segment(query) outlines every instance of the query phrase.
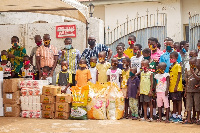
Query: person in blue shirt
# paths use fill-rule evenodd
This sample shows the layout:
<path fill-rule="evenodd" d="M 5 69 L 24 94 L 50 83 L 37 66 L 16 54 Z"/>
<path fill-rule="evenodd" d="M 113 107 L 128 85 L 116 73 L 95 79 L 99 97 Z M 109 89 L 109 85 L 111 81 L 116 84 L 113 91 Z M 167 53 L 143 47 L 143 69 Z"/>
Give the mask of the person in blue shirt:
<path fill-rule="evenodd" d="M 170 64 L 170 52 L 171 54 L 174 50 L 173 49 L 173 40 L 170 38 L 166 40 L 166 45 L 165 43 L 166 47 L 166 51 L 162 56 L 161 54 L 159 63 L 163 62 L 167 64 L 167 66 L 165 70 L 166 73 L 170 72 L 169 71 L 169 69 L 172 64 L 171 62 Z M 177 61 L 180 65 L 182 61 L 182 59 L 180 53 L 178 53 L 178 57 Z"/>

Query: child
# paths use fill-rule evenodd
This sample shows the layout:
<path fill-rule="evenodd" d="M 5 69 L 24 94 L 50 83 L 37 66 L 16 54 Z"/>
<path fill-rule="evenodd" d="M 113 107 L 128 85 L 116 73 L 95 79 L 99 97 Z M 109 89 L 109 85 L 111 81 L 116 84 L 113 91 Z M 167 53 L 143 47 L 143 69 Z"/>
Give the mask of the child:
<path fill-rule="evenodd" d="M 169 81 L 169 73 L 166 73 L 164 72 L 166 68 L 166 63 L 162 63 L 164 62 L 158 64 L 158 74 L 155 75 L 155 79 L 157 80 L 156 90 L 157 94 L 157 103 L 159 114 L 159 119 L 157 119 L 157 122 L 161 122 L 162 116 L 162 109 L 163 103 L 164 101 L 164 106 L 166 110 L 166 121 L 164 122 L 169 123 L 169 106 L 168 97 Z"/>
<path fill-rule="evenodd" d="M 130 64 L 130 59 L 127 57 L 122 60 L 123 64 L 123 68 L 124 68 L 122 71 L 122 80 L 121 87 L 125 100 L 125 113 L 124 117 L 128 119 L 128 108 L 129 100 L 127 98 L 127 82 L 129 77 L 130 67 L 129 68 Z"/>
<path fill-rule="evenodd" d="M 106 56 L 106 52 L 105 51 L 101 51 L 103 52 L 100 52 L 98 56 L 99 58 L 99 62 L 96 67 L 97 71 L 97 75 L 98 75 L 96 80 L 100 83 L 106 83 L 107 81 L 107 77 L 106 73 L 107 71 L 111 66 L 111 64 L 110 63 L 105 61 Z"/>
<path fill-rule="evenodd" d="M 121 80 L 121 76 L 122 72 L 121 69 L 117 68 L 118 64 L 118 59 L 116 58 L 112 58 L 111 60 L 111 64 L 112 66 L 109 70 L 108 68 L 106 75 L 107 73 L 107 82 L 111 81 L 111 84 L 113 82 L 117 84 L 119 87 L 120 89 Z"/>
<path fill-rule="evenodd" d="M 53 84 L 52 83 L 52 77 L 49 77 L 50 71 L 50 67 L 48 66 L 44 66 L 42 69 L 41 81 L 42 80 L 47 80 L 49 85 Z"/>
<path fill-rule="evenodd" d="M 90 58 L 90 66 L 89 71 L 90 69 L 91 77 L 92 77 L 91 81 L 94 85 L 96 82 L 98 77 L 97 76 L 97 69 L 96 68 L 97 58 L 98 57 L 94 56 Z"/>
<path fill-rule="evenodd" d="M 134 55 L 131 59 L 131 67 L 136 67 L 137 69 L 137 73 L 141 72 L 140 71 L 141 66 L 141 62 L 143 58 L 143 55 L 141 54 L 142 46 L 139 44 L 135 44 L 134 49 L 135 57 Z"/>
<path fill-rule="evenodd" d="M 153 95 L 152 93 L 153 97 L 152 98 L 153 110 L 149 112 L 153 112 L 153 119 L 155 120 L 157 119 L 156 112 L 156 81 L 154 77 L 155 73 L 157 70 L 158 61 L 159 59 L 157 58 L 153 60 L 151 57 L 151 49 L 147 48 L 145 48 L 142 52 L 143 54 L 143 58 L 149 61 L 149 69 L 148 67 L 149 71 L 151 71 L 153 74 L 153 82 L 152 91 Z M 152 41 L 151 42 L 152 44 Z"/>
<path fill-rule="evenodd" d="M 155 62 L 159 62 L 160 56 L 164 53 L 157 48 L 158 42 L 157 38 L 151 38 L 150 44 L 149 48 L 151 49 L 151 60 L 152 58 Z"/>
<path fill-rule="evenodd" d="M 76 72 L 76 74 L 75 79 L 77 83 L 75 84 L 79 87 L 81 87 L 86 86 L 88 81 L 92 78 L 90 72 L 90 70 L 88 69 L 86 69 L 87 63 L 86 59 L 82 58 L 81 60 L 80 58 L 79 67 L 79 68 Z"/>
<path fill-rule="evenodd" d="M 71 93 L 71 92 L 69 88 L 72 83 L 72 75 L 69 71 L 68 73 L 68 65 L 67 61 L 62 61 L 61 64 L 62 71 L 58 73 L 56 77 L 58 86 L 62 86 L 62 93 L 72 94 Z"/>
<path fill-rule="evenodd" d="M 153 75 L 151 71 L 149 71 L 149 62 L 148 60 L 144 60 L 141 62 L 142 70 L 142 71 L 140 75 L 141 76 L 140 79 L 140 89 L 139 87 L 140 102 L 144 103 L 143 104 L 144 114 L 144 118 L 139 119 L 143 121 L 147 120 L 147 105 L 149 104 L 151 112 L 150 110 L 150 117 L 149 121 L 153 121 L 152 116 L 153 115 L 152 112 L 152 104 L 151 99 L 152 95 L 153 79 Z"/>
<path fill-rule="evenodd" d="M 197 111 L 197 120 L 198 124 L 200 124 L 199 117 L 200 105 L 199 107 L 200 103 L 200 91 L 199 86 L 197 89 L 195 85 L 199 83 L 199 79 L 197 78 L 196 80 L 195 76 L 199 77 L 200 76 L 200 72 L 197 68 L 196 70 L 196 61 L 197 61 L 196 57 L 192 57 L 192 59 L 191 57 L 189 61 L 190 67 L 190 71 L 187 71 L 186 76 L 186 84 L 187 88 L 185 90 L 186 102 L 187 100 L 186 104 L 187 116 L 187 120 L 185 120 L 183 124 L 192 124 L 191 117 L 191 115 L 192 107 L 196 107 L 192 109 L 196 111 Z"/>
<path fill-rule="evenodd" d="M 182 97 L 181 93 L 183 92 L 182 81 L 182 70 L 181 65 L 177 63 L 178 55 L 178 53 L 174 51 L 170 55 L 170 63 L 172 63 L 172 66 L 170 68 L 170 80 L 169 93 L 170 91 L 169 96 L 171 101 L 172 99 L 173 105 L 173 113 L 172 118 L 173 116 L 172 121 L 175 122 L 182 122 L 181 110 L 182 106 Z M 176 112 L 178 112 L 178 116 L 176 119 Z"/>
<path fill-rule="evenodd" d="M 119 61 L 118 66 L 118 68 L 122 70 L 123 69 L 123 65 L 122 61 L 125 57 L 129 57 L 128 56 L 124 54 L 124 49 L 123 45 L 119 44 L 118 44 L 116 48 L 117 54 L 118 55 L 112 56 L 118 58 L 118 63 Z"/>
<path fill-rule="evenodd" d="M 179 52 L 180 52 L 180 43 L 179 42 L 175 42 L 173 47 L 174 49 L 174 51 Z"/>
<path fill-rule="evenodd" d="M 13 68 L 11 63 L 10 62 L 9 60 L 8 62 L 8 54 L 6 50 L 2 50 L 4 51 L 1 51 L 1 58 L 0 71 L 3 71 L 3 79 L 7 79 L 11 78 L 11 72 Z"/>
<path fill-rule="evenodd" d="M 130 59 L 132 56 L 136 56 L 134 54 L 134 45 L 136 41 L 136 37 L 134 35 L 130 35 L 128 38 L 128 42 L 129 46 L 124 52 Z"/>
<path fill-rule="evenodd" d="M 127 98 L 129 98 L 129 103 L 130 109 L 132 113 L 132 120 L 137 120 L 138 118 L 138 94 L 137 94 L 139 86 L 140 86 L 140 81 L 138 77 L 136 76 L 137 70 L 137 68 L 135 67 L 131 68 L 130 69 L 130 75 L 129 73 L 130 78 L 129 78 L 127 83 L 128 89 L 127 94 Z"/>
<path fill-rule="evenodd" d="M 20 71 L 18 76 L 25 79 L 26 80 L 34 80 L 35 78 L 33 66 L 31 64 L 29 58 L 29 56 L 25 55 L 23 58 L 23 66 Z"/>

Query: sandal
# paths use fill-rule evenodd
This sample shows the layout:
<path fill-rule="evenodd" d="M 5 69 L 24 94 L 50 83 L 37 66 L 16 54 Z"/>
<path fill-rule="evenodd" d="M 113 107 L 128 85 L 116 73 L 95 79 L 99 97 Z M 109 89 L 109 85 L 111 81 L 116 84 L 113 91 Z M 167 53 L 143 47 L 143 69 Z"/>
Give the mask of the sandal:
<path fill-rule="evenodd" d="M 170 123 L 170 121 L 169 120 L 165 120 L 165 123 Z"/>
<path fill-rule="evenodd" d="M 156 122 L 163 122 L 159 119 L 157 119 Z"/>
<path fill-rule="evenodd" d="M 146 121 L 146 119 L 144 118 L 140 118 L 139 121 Z"/>
<path fill-rule="evenodd" d="M 149 118 L 148 122 L 153 122 L 153 119 L 151 118 Z"/>
<path fill-rule="evenodd" d="M 133 117 L 132 120 L 138 120 L 138 117 Z"/>
<path fill-rule="evenodd" d="M 198 125 L 200 125 L 200 120 L 197 120 L 196 123 Z"/>
<path fill-rule="evenodd" d="M 194 123 L 187 121 L 189 120 L 185 120 L 182 124 L 192 124 Z"/>

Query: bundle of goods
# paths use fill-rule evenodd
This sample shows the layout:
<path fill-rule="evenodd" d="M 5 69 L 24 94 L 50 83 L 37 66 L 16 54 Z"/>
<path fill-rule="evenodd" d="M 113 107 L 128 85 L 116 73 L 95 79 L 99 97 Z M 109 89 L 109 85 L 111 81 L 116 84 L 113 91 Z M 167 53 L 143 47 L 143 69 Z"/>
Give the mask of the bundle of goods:
<path fill-rule="evenodd" d="M 4 112 L 3 101 L 3 71 L 0 71 L 0 116 L 4 116 Z"/>
<path fill-rule="evenodd" d="M 57 94 L 56 97 L 56 101 L 55 106 L 56 110 L 55 108 L 56 112 L 55 113 L 55 118 L 58 119 L 68 119 L 69 117 L 71 108 L 70 108 L 72 100 L 72 95 L 70 94 Z"/>
<path fill-rule="evenodd" d="M 122 91 L 120 89 L 117 84 L 113 83 L 111 83 L 108 93 L 107 98 L 107 118 L 110 120 L 117 120 L 122 118 L 124 113 L 124 97 Z"/>
<path fill-rule="evenodd" d="M 41 118 L 41 108 L 40 97 L 42 90 L 42 86 L 47 85 L 48 85 L 48 82 L 45 80 L 24 80 L 19 83 L 19 85 L 21 88 L 21 92 L 22 96 L 20 97 L 21 101 L 21 109 L 22 111 L 21 116 L 25 118 Z"/>
<path fill-rule="evenodd" d="M 87 102 L 88 98 L 89 86 L 80 87 L 74 86 L 71 88 L 72 94 L 72 98 L 73 98 L 71 111 L 70 118 L 70 119 L 77 120 L 86 120 L 87 118 L 87 108 L 86 110 Z"/>
<path fill-rule="evenodd" d="M 47 118 L 51 119 L 54 118 L 55 114 L 54 116 L 55 110 L 55 99 L 57 94 L 61 94 L 61 87 L 52 85 L 46 85 L 48 86 L 43 86 L 42 90 L 42 94 L 40 100 L 40 101 L 42 104 L 42 116 L 43 118 Z"/>
<path fill-rule="evenodd" d="M 4 113 L 6 117 L 19 117 L 20 115 L 20 91 L 18 85 L 19 82 L 25 80 L 22 78 L 16 78 L 12 79 L 4 79 L 3 82 L 3 97 L 4 109 Z"/>
<path fill-rule="evenodd" d="M 124 109 L 124 99 L 122 91 L 120 89 L 117 84 L 108 82 L 108 83 L 103 84 L 95 83 L 97 84 L 88 83 L 89 87 L 88 101 L 87 108 L 87 115 L 89 119 L 102 119 L 100 120 L 108 119 L 115 120 L 119 119 L 123 117 Z M 106 115 L 107 113 L 107 117 Z"/>
<path fill-rule="evenodd" d="M 87 108 L 87 115 L 88 119 L 98 119 L 102 120 L 107 119 L 106 114 L 106 96 L 108 89 L 108 84 L 103 84 L 103 85 L 98 83 L 94 84 L 93 84 L 90 82 L 88 83 L 89 87 L 88 101 Z"/>

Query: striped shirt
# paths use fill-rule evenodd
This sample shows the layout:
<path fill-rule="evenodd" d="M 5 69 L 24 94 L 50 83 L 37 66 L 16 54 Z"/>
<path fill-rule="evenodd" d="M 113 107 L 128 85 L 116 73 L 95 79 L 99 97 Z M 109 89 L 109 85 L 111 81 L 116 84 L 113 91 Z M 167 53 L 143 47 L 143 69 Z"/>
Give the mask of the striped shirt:
<path fill-rule="evenodd" d="M 76 70 L 78 69 L 78 63 L 80 59 L 80 51 L 76 49 L 73 48 L 69 50 L 64 49 L 65 53 L 63 57 L 62 55 L 62 51 L 64 50 L 60 50 L 59 53 L 58 63 L 61 64 L 62 61 L 67 61 L 69 68 L 68 66 L 68 71 L 73 74 L 76 74 Z"/>
<path fill-rule="evenodd" d="M 108 52 L 109 49 L 106 45 L 102 44 L 96 44 L 96 46 L 92 49 L 89 47 L 84 50 L 81 56 L 82 57 L 83 57 L 87 60 L 87 64 L 89 67 L 90 62 L 90 58 L 94 56 L 98 58 L 98 54 L 102 51 L 105 51 L 106 53 L 106 58 L 107 60 Z"/>
<path fill-rule="evenodd" d="M 37 54 L 35 55 L 40 57 L 40 67 L 49 66 L 49 67 L 53 67 L 54 61 L 54 56 L 58 55 L 58 51 L 57 48 L 52 45 L 48 46 L 50 47 L 41 46 L 37 49 L 36 53 Z"/>

